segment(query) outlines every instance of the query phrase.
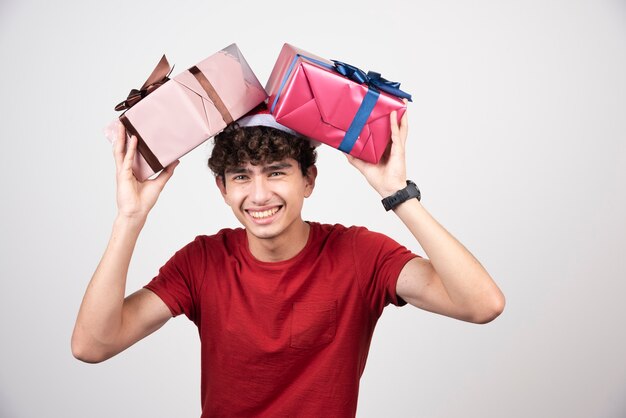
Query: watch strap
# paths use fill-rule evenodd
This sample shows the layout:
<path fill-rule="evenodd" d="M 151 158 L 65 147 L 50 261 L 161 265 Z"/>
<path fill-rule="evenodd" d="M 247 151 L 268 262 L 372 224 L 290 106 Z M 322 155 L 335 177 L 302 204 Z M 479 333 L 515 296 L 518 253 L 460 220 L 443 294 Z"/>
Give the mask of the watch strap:
<path fill-rule="evenodd" d="M 386 211 L 388 211 L 394 208 L 400 204 L 410 199 L 414 198 L 421 199 L 421 193 L 419 189 L 413 181 L 407 179 L 407 186 L 404 188 L 399 190 L 394 194 L 383 199 L 381 201 Z"/>

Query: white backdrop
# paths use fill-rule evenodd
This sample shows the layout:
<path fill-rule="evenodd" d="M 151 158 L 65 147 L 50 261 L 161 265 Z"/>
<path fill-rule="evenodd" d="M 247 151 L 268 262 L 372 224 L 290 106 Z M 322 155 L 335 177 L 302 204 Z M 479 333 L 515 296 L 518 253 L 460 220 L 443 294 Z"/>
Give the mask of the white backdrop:
<path fill-rule="evenodd" d="M 409 175 L 422 188 L 424 206 L 480 259 L 507 295 L 507 309 L 495 322 L 480 327 L 410 308 L 387 307 L 376 330 L 360 393 L 358 417 L 626 417 L 626 303 L 626 220 L 626 4 L 623 0 L 431 1 L 344 2 L 321 0 L 312 3 L 290 2 L 111 1 L 107 2 L 0 0 L 0 137 L 2 141 L 0 303 L 0 417 L 199 417 L 199 341 L 194 325 L 182 317 L 170 321 L 163 329 L 104 364 L 90 365 L 77 362 L 70 353 L 70 336 L 82 295 L 105 247 L 115 214 L 114 161 L 101 129 L 117 115 L 112 108 L 133 87 L 139 87 L 164 52 L 179 72 L 235 41 L 264 85 L 284 41 L 320 55 L 381 72 L 415 96 L 410 108 Z M 137 245 L 128 280 L 129 293 L 148 282 L 173 252 L 197 236 L 238 224 L 221 199 L 205 162 L 211 147 L 207 143 L 185 156 L 150 217 Z M 320 148 L 318 188 L 303 210 L 306 220 L 361 225 L 386 233 L 420 254 L 420 248 L 392 213 L 384 213 L 377 195 L 335 149 Z"/>

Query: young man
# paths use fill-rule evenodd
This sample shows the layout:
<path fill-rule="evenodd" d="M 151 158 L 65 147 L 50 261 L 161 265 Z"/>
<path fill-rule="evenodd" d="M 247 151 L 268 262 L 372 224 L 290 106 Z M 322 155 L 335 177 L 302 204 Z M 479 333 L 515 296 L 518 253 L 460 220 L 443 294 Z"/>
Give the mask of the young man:
<path fill-rule="evenodd" d="M 223 197 L 244 228 L 225 229 L 212 236 L 200 236 L 176 253 L 160 270 L 158 275 L 144 288 L 125 298 L 125 280 L 134 246 L 148 214 L 178 163 L 173 163 L 154 179 L 140 184 L 130 171 L 136 150 L 136 138 L 131 138 L 126 145 L 124 128 L 120 125 L 114 152 L 117 171 L 117 196 L 118 212 L 108 246 L 84 296 L 72 338 L 73 356 L 87 362 L 100 362 L 111 357 L 163 326 L 170 318 L 183 313 L 198 326 L 201 340 L 202 374 L 202 416 L 243 416 L 247 417 L 316 416 L 346 417 L 355 415 L 359 385 L 374 328 L 385 304 L 409 304 L 433 312 L 476 323 L 487 323 L 503 312 L 504 296 L 479 262 L 422 208 L 414 185 L 408 185 L 409 193 L 390 203 L 429 257 L 421 259 L 386 236 L 363 228 L 305 222 L 301 216 L 302 203 L 314 190 L 316 174 L 314 147 L 275 122 L 251 117 L 217 135 L 209 163 Z M 406 114 L 398 125 L 395 113 L 390 116 L 392 140 L 389 154 L 377 166 L 347 156 L 383 199 L 407 187 L 404 152 L 408 126 Z"/>

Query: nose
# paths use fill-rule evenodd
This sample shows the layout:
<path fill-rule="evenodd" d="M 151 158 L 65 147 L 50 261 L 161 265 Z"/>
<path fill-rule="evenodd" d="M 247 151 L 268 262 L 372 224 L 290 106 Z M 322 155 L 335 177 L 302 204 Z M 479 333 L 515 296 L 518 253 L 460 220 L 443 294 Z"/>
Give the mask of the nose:
<path fill-rule="evenodd" d="M 253 204 L 258 206 L 262 206 L 266 204 L 270 201 L 272 194 L 269 185 L 265 176 L 261 175 L 262 176 L 255 176 L 252 182 L 251 187 L 250 196 Z"/>

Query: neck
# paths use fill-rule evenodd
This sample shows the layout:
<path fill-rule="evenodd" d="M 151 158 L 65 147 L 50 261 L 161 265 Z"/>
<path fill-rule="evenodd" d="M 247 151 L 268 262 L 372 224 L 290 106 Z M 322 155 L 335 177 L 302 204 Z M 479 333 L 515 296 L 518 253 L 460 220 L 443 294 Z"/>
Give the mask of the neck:
<path fill-rule="evenodd" d="M 264 262 L 277 262 L 287 260 L 294 257 L 305 247 L 309 237 L 310 229 L 309 223 L 299 220 L 278 236 L 269 238 L 260 238 L 251 234 L 249 231 L 246 231 L 250 251 L 255 258 Z"/>

